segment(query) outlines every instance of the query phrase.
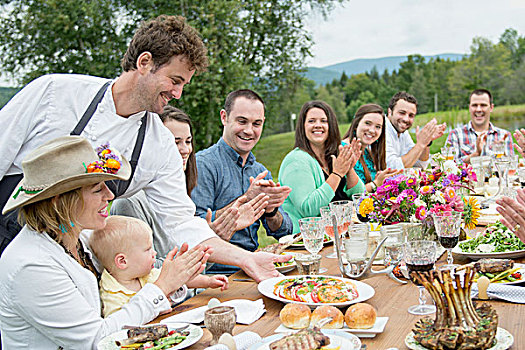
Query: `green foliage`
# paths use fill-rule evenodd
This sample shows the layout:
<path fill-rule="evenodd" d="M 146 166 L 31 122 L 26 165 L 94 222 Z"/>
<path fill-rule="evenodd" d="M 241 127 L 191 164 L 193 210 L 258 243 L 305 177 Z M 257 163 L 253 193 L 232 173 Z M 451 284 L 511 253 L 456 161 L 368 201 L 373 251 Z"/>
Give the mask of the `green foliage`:
<path fill-rule="evenodd" d="M 133 33 L 140 22 L 162 14 L 183 15 L 201 34 L 209 51 L 210 66 L 209 71 L 194 79 L 176 105 L 186 111 L 194 119 L 197 148 L 205 147 L 216 141 L 221 133 L 219 115 L 224 99 L 229 92 L 241 88 L 251 88 L 257 90 L 267 102 L 267 130 L 281 131 L 283 125 L 289 129 L 289 110 L 281 108 L 307 83 L 298 75 L 306 58 L 310 56 L 311 37 L 305 28 L 306 15 L 312 10 L 324 17 L 337 4 L 345 0 L 272 0 L 268 1 L 248 0 L 196 0 L 192 1 L 144 0 L 98 0 L 86 1 L 60 0 L 2 0 L 2 21 L 0 25 L 0 63 L 3 71 L 23 84 L 41 75 L 54 72 L 78 73 L 109 77 L 116 77 L 120 71 L 119 62 Z M 288 108 L 296 108 L 297 104 L 290 104 Z"/>
<path fill-rule="evenodd" d="M 18 89 L 14 88 L 10 88 L 0 87 L 0 108 L 2 108 L 18 91 Z"/>

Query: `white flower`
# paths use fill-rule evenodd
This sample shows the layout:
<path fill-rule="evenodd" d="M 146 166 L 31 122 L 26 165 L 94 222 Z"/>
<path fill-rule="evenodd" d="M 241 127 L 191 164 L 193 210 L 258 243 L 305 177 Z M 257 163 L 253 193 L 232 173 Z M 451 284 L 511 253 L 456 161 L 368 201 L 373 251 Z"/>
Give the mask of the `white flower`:
<path fill-rule="evenodd" d="M 448 160 L 443 163 L 443 170 L 448 173 L 452 173 L 458 175 L 460 172 L 460 170 L 454 160 Z"/>
<path fill-rule="evenodd" d="M 417 207 L 424 206 L 426 207 L 426 203 L 419 198 L 416 198 L 414 201 L 415 206 Z"/>
<path fill-rule="evenodd" d="M 431 196 L 431 200 L 437 202 L 444 204 L 446 204 L 446 201 L 444 197 L 442 192 L 440 191 L 436 191 L 436 193 Z"/>

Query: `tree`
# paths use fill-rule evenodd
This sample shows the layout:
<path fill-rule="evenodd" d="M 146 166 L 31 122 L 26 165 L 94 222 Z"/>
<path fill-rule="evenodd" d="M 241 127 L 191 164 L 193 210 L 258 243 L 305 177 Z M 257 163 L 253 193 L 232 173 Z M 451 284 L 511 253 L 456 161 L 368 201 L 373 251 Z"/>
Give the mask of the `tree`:
<path fill-rule="evenodd" d="M 110 77 L 114 77 L 120 72 L 119 61 L 138 23 L 161 14 L 183 15 L 201 34 L 209 51 L 210 64 L 209 71 L 193 80 L 180 101 L 174 103 L 191 115 L 195 125 L 197 148 L 202 148 L 217 140 L 221 131 L 218 115 L 227 93 L 240 88 L 251 88 L 257 90 L 267 102 L 267 124 L 282 123 L 284 116 L 280 107 L 304 81 L 298 75 L 306 58 L 310 56 L 311 36 L 305 29 L 306 17 L 312 10 L 324 17 L 337 4 L 345 0 L 272 0 L 268 1 L 248 0 L 119 0 L 115 1 L 105 0 L 77 1 L 69 0 L 1 0 L 3 20 L 0 24 L 0 63 L 4 71 L 23 84 L 40 75 L 52 72 L 71 72 Z"/>

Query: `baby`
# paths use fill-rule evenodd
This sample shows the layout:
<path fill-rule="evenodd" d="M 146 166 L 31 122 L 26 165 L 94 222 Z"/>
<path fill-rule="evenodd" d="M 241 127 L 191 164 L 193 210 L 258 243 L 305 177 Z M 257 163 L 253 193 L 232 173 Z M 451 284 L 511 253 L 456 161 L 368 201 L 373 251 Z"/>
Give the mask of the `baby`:
<path fill-rule="evenodd" d="M 125 304 L 147 283 L 154 283 L 159 276 L 161 270 L 153 267 L 155 262 L 156 252 L 153 248 L 152 241 L 152 231 L 146 223 L 136 218 L 120 216 L 111 216 L 106 219 L 106 228 L 94 231 L 89 242 L 93 251 L 104 267 L 100 283 L 100 294 L 103 307 L 103 316 L 105 317 L 118 310 Z M 228 278 L 223 275 L 208 276 L 200 274 L 187 282 L 186 286 L 192 288 L 220 288 L 224 290 L 228 288 Z M 186 295 L 187 288 L 185 286 L 169 297 L 175 302 L 183 301 Z"/>

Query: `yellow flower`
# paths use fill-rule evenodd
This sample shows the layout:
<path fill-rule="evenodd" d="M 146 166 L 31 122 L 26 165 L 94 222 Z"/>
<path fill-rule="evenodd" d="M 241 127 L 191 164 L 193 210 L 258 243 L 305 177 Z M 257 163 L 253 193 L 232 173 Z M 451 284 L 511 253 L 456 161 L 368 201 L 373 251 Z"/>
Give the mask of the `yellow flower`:
<path fill-rule="evenodd" d="M 365 216 L 372 212 L 374 209 L 373 200 L 370 198 L 365 198 L 360 204 L 359 209 L 359 213 L 361 216 Z"/>
<path fill-rule="evenodd" d="M 464 224 L 465 228 L 470 229 L 474 229 L 478 223 L 478 219 L 480 216 L 480 207 L 477 201 L 474 197 L 469 197 L 468 200 L 464 198 L 463 199 L 465 205 L 464 212 Z"/>

